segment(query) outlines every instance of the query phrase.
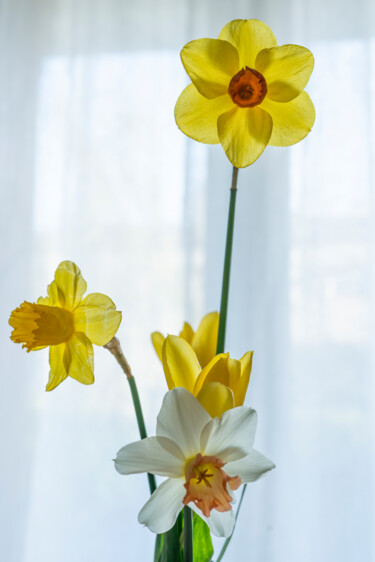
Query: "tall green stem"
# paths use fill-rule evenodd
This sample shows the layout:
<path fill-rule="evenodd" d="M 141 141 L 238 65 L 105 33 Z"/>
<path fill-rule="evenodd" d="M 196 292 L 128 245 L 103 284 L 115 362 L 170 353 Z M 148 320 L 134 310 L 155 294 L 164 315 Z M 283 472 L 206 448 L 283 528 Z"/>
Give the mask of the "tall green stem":
<path fill-rule="evenodd" d="M 135 377 L 127 377 L 130 388 L 134 406 L 138 425 L 140 435 L 141 439 L 147 438 L 147 434 L 146 430 L 139 396 L 136 384 Z M 148 482 L 151 495 L 156 489 L 156 482 L 154 474 L 147 473 Z"/>
<path fill-rule="evenodd" d="M 224 263 L 222 287 L 221 301 L 219 323 L 217 347 L 216 354 L 225 352 L 224 351 L 226 326 L 228 301 L 230 274 L 233 236 L 234 224 L 235 208 L 237 189 L 238 168 L 234 167 L 233 166 L 232 183 L 230 190 L 230 201 L 228 219 L 227 232 Z"/>
<path fill-rule="evenodd" d="M 184 508 L 184 562 L 193 562 L 193 530 L 192 517 L 192 513 L 191 509 L 186 505 Z"/>
<path fill-rule="evenodd" d="M 130 388 L 138 426 L 141 439 L 147 438 L 147 434 L 140 401 L 135 379 L 132 374 L 130 366 L 123 353 L 119 340 L 115 337 L 109 342 L 104 347 L 112 353 L 121 367 L 127 378 Z M 154 474 L 147 474 L 150 491 L 151 495 L 156 489 L 156 482 Z"/>

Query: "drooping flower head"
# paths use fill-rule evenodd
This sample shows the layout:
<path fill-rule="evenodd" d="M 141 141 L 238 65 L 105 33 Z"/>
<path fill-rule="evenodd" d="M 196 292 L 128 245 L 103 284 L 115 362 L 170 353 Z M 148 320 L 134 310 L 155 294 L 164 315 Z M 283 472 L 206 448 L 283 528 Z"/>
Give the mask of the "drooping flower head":
<path fill-rule="evenodd" d="M 296 45 L 277 46 L 275 35 L 266 24 L 257 20 L 233 20 L 225 26 L 217 39 L 201 39 L 190 42 L 181 51 L 182 62 L 192 82 L 180 95 L 175 108 L 175 116 L 178 127 L 188 136 L 200 142 L 211 144 L 221 143 L 231 163 L 238 168 L 249 166 L 260 156 L 267 145 L 278 146 L 290 146 L 302 140 L 311 129 L 315 119 L 315 110 L 309 96 L 304 90 L 313 69 L 314 59 L 309 49 Z"/>
<path fill-rule="evenodd" d="M 49 353 L 50 373 L 46 390 L 52 390 L 68 376 L 84 384 L 92 384 L 94 380 L 94 365 L 93 344 L 103 346 L 113 338 L 121 322 L 121 312 L 117 311 L 115 305 L 109 297 L 100 293 L 91 293 L 82 300 L 83 295 L 88 287 L 77 265 L 70 261 L 63 261 L 56 269 L 54 281 L 47 287 L 48 296 L 39 298 L 36 303 L 24 302 L 10 314 L 9 324 L 14 328 L 10 337 L 16 343 L 20 343 L 29 351 L 50 347 Z"/>
<path fill-rule="evenodd" d="M 220 419 L 216 418 L 212 419 L 198 401 L 185 388 L 176 388 L 166 394 L 157 421 L 156 435 L 128 445 L 120 449 L 115 460 L 115 468 L 123 475 L 147 472 L 168 478 L 156 490 L 138 514 L 138 521 L 148 527 L 152 532 L 161 533 L 168 531 L 174 524 L 184 505 L 191 507 L 209 526 L 213 534 L 220 537 L 228 537 L 232 532 L 234 524 L 234 516 L 232 508 L 234 492 L 242 483 L 253 482 L 276 465 L 253 448 L 257 417 L 256 412 L 251 408 L 243 406 L 226 411 Z"/>
<path fill-rule="evenodd" d="M 202 368 L 195 352 L 191 345 L 182 337 L 170 335 L 164 341 L 162 349 L 162 362 L 168 388 L 184 387 L 195 396 L 212 417 L 221 416 L 226 410 L 243 405 L 251 374 L 253 351 L 246 352 L 240 360 L 230 358 L 229 353 L 223 353 L 216 355 Z"/>
<path fill-rule="evenodd" d="M 206 366 L 216 353 L 219 322 L 219 312 L 211 312 L 204 316 L 195 332 L 192 327 L 188 322 L 185 322 L 182 330 L 179 334 L 179 336 L 189 343 L 193 349 L 202 368 Z M 153 332 L 151 335 L 153 345 L 160 360 L 162 361 L 162 350 L 165 338 L 160 332 Z"/>

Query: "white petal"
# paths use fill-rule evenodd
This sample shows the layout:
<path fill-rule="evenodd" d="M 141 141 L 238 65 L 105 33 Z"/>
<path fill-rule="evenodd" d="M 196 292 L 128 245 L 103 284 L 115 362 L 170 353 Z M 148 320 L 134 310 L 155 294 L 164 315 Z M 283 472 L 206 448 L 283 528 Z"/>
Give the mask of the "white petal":
<path fill-rule="evenodd" d="M 200 446 L 202 454 L 212 455 L 218 457 L 225 462 L 234 461 L 244 457 L 248 454 L 248 451 L 240 448 L 229 445 L 225 447 L 218 447 L 214 453 L 215 441 L 215 436 L 219 427 L 219 420 L 216 416 L 203 429 L 201 436 Z M 210 438 L 213 433 L 213 437 L 211 440 Z"/>
<path fill-rule="evenodd" d="M 230 477 L 239 476 L 243 483 L 255 481 L 267 472 L 275 468 L 275 464 L 258 451 L 254 449 L 247 456 L 242 459 L 226 464 L 224 470 Z"/>
<path fill-rule="evenodd" d="M 133 474 L 137 473 L 148 472 L 162 476 L 168 476 L 181 477 L 184 473 L 184 469 L 185 461 L 179 448 L 174 442 L 167 438 L 150 437 L 127 445 L 118 451 L 115 461 L 115 467 L 118 472 L 122 474 Z"/>
<path fill-rule="evenodd" d="M 233 509 L 225 512 L 220 512 L 214 509 L 212 509 L 209 517 L 205 517 L 200 509 L 196 507 L 194 503 L 189 503 L 189 507 L 199 515 L 208 525 L 211 531 L 215 536 L 219 537 L 223 537 L 227 538 L 232 534 L 234 526 L 235 520 L 235 515 Z"/>
<path fill-rule="evenodd" d="M 164 436 L 169 438 L 173 441 L 178 444 L 187 459 L 195 455 L 200 452 L 200 439 L 201 433 L 204 427 L 211 419 L 209 415 L 194 396 L 188 391 L 181 386 L 170 391 L 165 395 L 161 409 L 157 419 L 157 428 L 156 432 L 158 436 Z"/>
<path fill-rule="evenodd" d="M 168 531 L 174 524 L 180 511 L 184 508 L 182 501 L 186 493 L 184 486 L 185 478 L 169 478 L 160 485 L 143 507 L 139 513 L 138 518 L 139 523 L 146 525 L 153 533 L 162 533 Z"/>
<path fill-rule="evenodd" d="M 246 406 L 242 406 L 225 411 L 220 419 L 206 427 L 202 433 L 202 447 L 205 440 L 205 454 L 210 455 L 214 455 L 220 458 L 225 462 L 233 461 L 241 458 L 248 454 L 252 449 L 254 440 L 257 421 L 257 415 L 256 411 Z"/>

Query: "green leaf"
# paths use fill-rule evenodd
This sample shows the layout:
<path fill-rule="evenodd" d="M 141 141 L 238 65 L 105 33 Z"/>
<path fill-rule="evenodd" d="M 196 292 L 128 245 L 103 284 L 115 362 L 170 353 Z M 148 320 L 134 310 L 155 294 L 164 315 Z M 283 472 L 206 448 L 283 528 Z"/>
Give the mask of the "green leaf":
<path fill-rule="evenodd" d="M 154 562 L 183 562 L 183 512 L 181 512 L 173 528 L 162 535 L 158 535 L 156 541 Z M 194 511 L 193 514 L 193 562 L 210 562 L 214 553 L 209 527 Z"/>
<path fill-rule="evenodd" d="M 161 562 L 161 558 L 164 542 L 164 534 L 158 534 L 156 538 L 155 544 L 154 555 L 154 562 Z"/>
<path fill-rule="evenodd" d="M 214 550 L 213 547 L 209 528 L 207 524 L 193 511 L 193 562 L 210 562 L 212 558 Z"/>
<path fill-rule="evenodd" d="M 182 554 L 181 541 L 181 537 L 183 525 L 183 517 L 181 512 L 178 517 L 174 526 L 168 532 L 163 535 L 164 539 L 163 544 L 161 555 L 159 559 L 160 562 L 183 562 Z"/>

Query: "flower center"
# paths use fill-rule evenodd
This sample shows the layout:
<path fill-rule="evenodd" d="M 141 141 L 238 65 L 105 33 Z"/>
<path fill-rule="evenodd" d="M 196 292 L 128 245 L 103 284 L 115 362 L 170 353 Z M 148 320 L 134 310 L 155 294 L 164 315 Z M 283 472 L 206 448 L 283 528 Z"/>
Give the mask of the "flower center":
<path fill-rule="evenodd" d="M 183 504 L 188 505 L 191 501 L 201 510 L 206 517 L 209 517 L 212 509 L 215 509 L 221 512 L 228 511 L 231 509 L 232 498 L 227 489 L 227 484 L 233 490 L 237 489 L 241 484 L 241 480 L 238 476 L 234 477 L 228 476 L 222 469 L 225 463 L 219 458 L 212 456 L 203 456 L 199 454 L 187 463 L 185 470 L 186 481 L 184 485 L 186 489 L 186 494 L 183 500 Z"/>
<path fill-rule="evenodd" d="M 21 306 L 13 311 L 9 320 L 9 324 L 14 328 L 10 338 L 16 343 L 20 343 L 30 351 L 35 348 L 59 344 L 68 341 L 74 332 L 73 314 L 68 310 L 58 307 L 34 304 L 25 301 Z"/>
<path fill-rule="evenodd" d="M 234 102 L 240 107 L 253 107 L 260 104 L 267 94 L 267 86 L 266 81 L 262 74 L 259 72 L 246 66 L 246 67 L 240 70 L 231 80 L 228 88 L 228 92 Z"/>

